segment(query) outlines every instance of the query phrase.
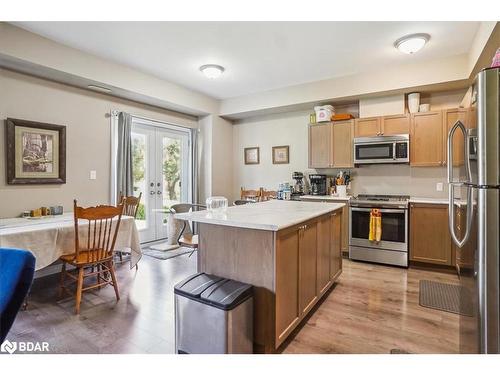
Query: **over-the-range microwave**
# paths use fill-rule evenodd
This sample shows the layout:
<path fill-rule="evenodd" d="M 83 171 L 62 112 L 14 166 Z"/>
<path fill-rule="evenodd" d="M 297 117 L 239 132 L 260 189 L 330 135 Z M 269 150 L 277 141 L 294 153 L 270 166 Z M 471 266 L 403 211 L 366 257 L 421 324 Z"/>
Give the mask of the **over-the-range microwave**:
<path fill-rule="evenodd" d="M 401 135 L 368 137 L 362 137 L 354 138 L 354 164 L 360 165 L 363 164 L 374 164 L 397 163 L 409 163 L 409 134 L 399 134 Z"/>

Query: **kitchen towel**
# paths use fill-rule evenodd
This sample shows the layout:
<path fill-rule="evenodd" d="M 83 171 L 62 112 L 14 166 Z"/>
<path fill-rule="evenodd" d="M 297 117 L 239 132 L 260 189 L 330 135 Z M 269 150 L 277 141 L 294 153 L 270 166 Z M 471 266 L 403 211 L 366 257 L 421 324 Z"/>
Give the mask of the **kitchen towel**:
<path fill-rule="evenodd" d="M 382 220 L 381 213 L 379 209 L 372 209 L 370 212 L 369 233 L 369 240 L 378 242 L 381 240 L 382 230 Z"/>

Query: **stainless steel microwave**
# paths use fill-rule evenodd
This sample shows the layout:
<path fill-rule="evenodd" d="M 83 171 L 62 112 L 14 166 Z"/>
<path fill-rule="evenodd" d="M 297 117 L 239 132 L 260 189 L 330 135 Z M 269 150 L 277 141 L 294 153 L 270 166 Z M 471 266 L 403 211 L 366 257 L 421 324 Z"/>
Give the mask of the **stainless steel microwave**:
<path fill-rule="evenodd" d="M 400 134 L 402 135 L 387 136 L 365 137 L 354 138 L 354 164 L 360 165 L 365 164 L 403 163 L 409 163 L 409 134 Z"/>

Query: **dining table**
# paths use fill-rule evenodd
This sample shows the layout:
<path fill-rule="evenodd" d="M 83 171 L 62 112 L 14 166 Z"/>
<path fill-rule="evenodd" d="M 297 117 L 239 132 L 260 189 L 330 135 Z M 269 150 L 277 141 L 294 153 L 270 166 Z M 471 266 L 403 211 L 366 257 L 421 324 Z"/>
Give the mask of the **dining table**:
<path fill-rule="evenodd" d="M 75 253 L 75 230 L 73 213 L 69 212 L 61 215 L 34 218 L 30 217 L 24 217 L 0 219 L 0 248 L 17 248 L 31 251 L 36 258 L 35 270 L 39 270 L 48 266 L 55 262 L 63 255 Z M 142 257 L 139 235 L 134 218 L 130 216 L 122 216 L 115 244 L 114 251 L 130 252 L 130 268 L 134 268 Z M 78 225 L 80 238 L 85 238 L 88 230 L 88 221 L 81 219 Z"/>

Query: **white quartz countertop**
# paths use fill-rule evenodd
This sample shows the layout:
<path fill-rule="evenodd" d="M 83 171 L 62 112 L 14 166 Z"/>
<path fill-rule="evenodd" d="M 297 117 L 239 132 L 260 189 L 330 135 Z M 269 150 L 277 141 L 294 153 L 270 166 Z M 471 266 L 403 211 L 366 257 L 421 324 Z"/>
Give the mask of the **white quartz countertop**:
<path fill-rule="evenodd" d="M 411 203 L 419 203 L 438 204 L 448 204 L 448 199 L 446 198 L 436 198 L 416 197 L 411 197 L 409 201 Z"/>
<path fill-rule="evenodd" d="M 446 198 L 435 198 L 415 197 L 411 197 L 409 201 L 411 203 L 420 203 L 433 204 L 448 205 L 449 203 L 448 199 Z M 465 199 L 457 199 L 457 197 L 454 201 L 455 206 L 459 207 L 466 206 L 467 203 Z"/>
<path fill-rule="evenodd" d="M 306 200 L 335 201 L 343 201 L 347 202 L 349 201 L 351 197 L 350 196 L 342 197 L 331 195 L 304 195 L 299 198 L 302 200 L 306 199 Z"/>
<path fill-rule="evenodd" d="M 225 212 L 210 212 L 206 210 L 193 212 L 176 214 L 174 218 L 203 223 L 262 230 L 277 231 L 334 211 L 344 206 L 344 203 L 305 202 L 297 201 L 271 200 L 269 201 L 229 207 Z"/>

